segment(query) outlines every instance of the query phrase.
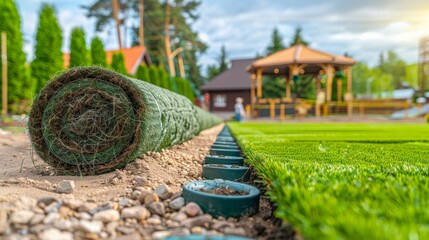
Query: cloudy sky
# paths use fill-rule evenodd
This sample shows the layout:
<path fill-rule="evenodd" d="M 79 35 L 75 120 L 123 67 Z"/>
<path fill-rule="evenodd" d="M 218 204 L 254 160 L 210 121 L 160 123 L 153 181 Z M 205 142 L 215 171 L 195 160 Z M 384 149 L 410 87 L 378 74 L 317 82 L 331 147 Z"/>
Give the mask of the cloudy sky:
<path fill-rule="evenodd" d="M 364 61 L 372 65 L 376 64 L 380 51 L 395 50 L 405 60 L 410 63 L 417 62 L 418 46 L 418 40 L 422 37 L 429 36 L 429 0 L 332 0 L 326 1 L 310 0 L 203 0 L 199 10 L 200 19 L 194 25 L 200 36 L 209 46 L 207 53 L 202 56 L 201 61 L 203 65 L 214 63 L 219 55 L 221 45 L 225 45 L 230 59 L 239 58 L 250 58 L 255 56 L 257 52 L 263 52 L 269 42 L 272 29 L 277 27 L 282 35 L 285 44 L 289 44 L 296 27 L 302 27 L 304 39 L 310 42 L 312 47 L 337 54 L 348 53 L 359 61 Z M 84 27 L 87 33 L 88 41 L 96 34 L 102 37 L 107 48 L 112 49 L 117 47 L 114 29 L 101 33 L 94 33 L 94 21 L 85 17 L 85 12 L 79 7 L 92 0 L 43 0 L 43 2 L 51 2 L 56 6 L 64 37 L 64 51 L 68 50 L 70 31 L 74 26 Z M 41 0 L 16 0 L 22 18 L 25 43 L 25 48 L 28 58 L 32 58 L 35 32 Z"/>

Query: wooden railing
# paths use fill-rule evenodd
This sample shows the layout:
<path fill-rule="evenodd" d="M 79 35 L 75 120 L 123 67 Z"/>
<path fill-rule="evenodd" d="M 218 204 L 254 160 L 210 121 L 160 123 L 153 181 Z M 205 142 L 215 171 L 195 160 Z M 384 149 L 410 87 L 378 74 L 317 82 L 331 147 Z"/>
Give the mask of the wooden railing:
<path fill-rule="evenodd" d="M 297 116 L 313 115 L 318 116 L 326 116 L 334 114 L 343 114 L 352 115 L 358 113 L 361 117 L 367 114 L 388 115 L 399 110 L 404 110 L 404 116 L 408 117 L 408 108 L 416 106 L 422 109 L 422 104 L 412 104 L 407 100 L 398 100 L 394 99 L 380 100 L 357 100 L 346 102 L 342 102 L 318 103 L 314 100 L 298 99 L 293 102 L 288 99 L 285 102 L 284 99 L 261 99 L 255 104 L 246 106 L 246 111 L 248 119 L 264 116 L 272 119 L 279 118 L 282 120 L 286 119 L 286 115 Z"/>

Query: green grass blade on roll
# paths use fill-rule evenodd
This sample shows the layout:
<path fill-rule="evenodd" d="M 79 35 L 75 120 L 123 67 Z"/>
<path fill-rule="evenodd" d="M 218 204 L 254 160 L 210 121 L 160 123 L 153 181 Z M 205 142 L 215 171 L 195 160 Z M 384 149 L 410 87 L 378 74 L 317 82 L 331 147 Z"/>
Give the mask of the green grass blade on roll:
<path fill-rule="evenodd" d="M 195 106 L 185 97 L 143 81 L 130 78 L 109 70 L 98 67 L 81 67 L 68 70 L 51 80 L 35 99 L 30 113 L 29 122 L 30 137 L 35 150 L 42 159 L 63 174 L 98 174 L 120 168 L 133 161 L 142 153 L 150 151 L 157 151 L 183 142 L 192 138 L 202 130 L 220 123 L 220 119 L 205 111 Z"/>

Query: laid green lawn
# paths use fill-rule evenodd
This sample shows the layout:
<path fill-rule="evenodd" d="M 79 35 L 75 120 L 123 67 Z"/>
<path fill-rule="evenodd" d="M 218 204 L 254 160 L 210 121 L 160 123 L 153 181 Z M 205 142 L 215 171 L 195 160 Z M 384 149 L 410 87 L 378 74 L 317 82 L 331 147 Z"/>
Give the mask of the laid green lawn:
<path fill-rule="evenodd" d="M 268 194 L 277 205 L 276 216 L 290 223 L 306 239 L 429 239 L 429 125 L 405 124 L 289 124 L 267 123 L 229 123 L 230 129 L 246 153 L 248 164 L 252 165 L 265 182 L 270 190 Z"/>

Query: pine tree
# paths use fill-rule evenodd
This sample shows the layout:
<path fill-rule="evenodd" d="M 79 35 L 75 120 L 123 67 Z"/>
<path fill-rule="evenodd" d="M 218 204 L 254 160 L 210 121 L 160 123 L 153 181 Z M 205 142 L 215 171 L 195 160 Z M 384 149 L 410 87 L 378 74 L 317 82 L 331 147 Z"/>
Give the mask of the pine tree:
<path fill-rule="evenodd" d="M 107 67 L 107 63 L 106 52 L 105 52 L 103 43 L 100 38 L 96 37 L 94 37 L 91 42 L 91 50 L 90 48 L 91 54 L 91 61 L 92 65 L 97 65 L 105 67 Z"/>
<path fill-rule="evenodd" d="M 126 75 L 127 75 L 127 71 L 125 65 L 125 59 L 123 53 L 119 52 L 115 53 L 114 53 L 112 57 L 112 61 L 111 65 L 112 69 L 116 71 L 121 74 Z"/>
<path fill-rule="evenodd" d="M 228 69 L 227 56 L 226 50 L 224 45 L 222 45 L 221 49 L 221 53 L 219 61 L 219 72 L 221 73 Z"/>
<path fill-rule="evenodd" d="M 293 46 L 299 44 L 306 46 L 310 45 L 309 44 L 308 42 L 304 40 L 301 33 L 302 33 L 302 28 L 298 27 L 297 29 L 296 27 L 295 33 L 293 39 L 292 43 L 291 41 L 291 46 Z"/>
<path fill-rule="evenodd" d="M 271 41 L 267 48 L 266 49 L 266 55 L 269 55 L 276 52 L 281 50 L 285 48 L 285 45 L 283 44 L 283 40 L 278 30 L 278 28 L 274 28 L 274 29 L 271 36 Z"/>
<path fill-rule="evenodd" d="M 23 84 L 31 80 L 26 77 L 25 65 L 26 59 L 23 49 L 23 42 L 22 38 L 20 17 L 14 0 L 0 0 L 0 32 L 6 32 L 7 36 L 8 72 L 8 103 L 18 103 L 26 94 L 27 89 L 22 88 Z M 2 69 L 0 67 L 0 77 L 2 73 Z M 0 57 L 0 66 L 3 60 Z"/>
<path fill-rule="evenodd" d="M 149 68 L 145 65 L 140 65 L 137 70 L 134 77 L 140 80 L 142 80 L 150 83 Z"/>
<path fill-rule="evenodd" d="M 264 77 L 263 80 L 263 93 L 262 93 L 264 98 L 281 98 L 285 96 L 285 84 L 280 77 Z M 274 28 L 271 36 L 271 40 L 269 45 L 267 47 L 265 52 L 268 56 L 269 55 L 284 49 L 286 47 L 284 46 L 282 37 L 279 32 L 277 28 Z"/>
<path fill-rule="evenodd" d="M 207 68 L 207 78 L 209 81 L 215 77 L 216 76 L 228 69 L 227 54 L 224 44 L 221 48 L 221 53 L 218 60 L 218 64 L 216 65 L 209 65 Z"/>
<path fill-rule="evenodd" d="M 71 35 L 70 48 L 70 67 L 81 66 L 85 66 L 89 65 L 89 56 L 85 40 L 85 34 L 83 29 L 81 28 L 74 28 L 72 31 Z"/>
<path fill-rule="evenodd" d="M 41 7 L 39 18 L 39 23 L 36 36 L 35 58 L 31 64 L 31 73 L 36 82 L 36 91 L 39 92 L 46 84 L 51 77 L 57 72 L 63 69 L 62 37 L 62 31 L 58 23 L 54 7 L 52 5 L 44 3 Z"/>

